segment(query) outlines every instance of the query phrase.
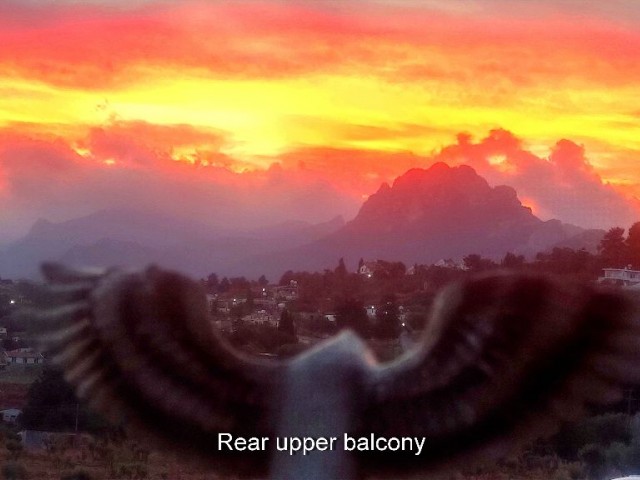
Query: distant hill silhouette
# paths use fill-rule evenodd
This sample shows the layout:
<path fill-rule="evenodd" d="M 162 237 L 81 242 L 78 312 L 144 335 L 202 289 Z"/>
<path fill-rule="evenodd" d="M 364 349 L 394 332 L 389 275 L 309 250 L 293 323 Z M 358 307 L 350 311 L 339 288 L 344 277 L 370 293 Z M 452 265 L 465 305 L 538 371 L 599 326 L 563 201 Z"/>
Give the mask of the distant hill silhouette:
<path fill-rule="evenodd" d="M 59 260 L 75 265 L 116 265 L 137 267 L 156 263 L 201 277 L 214 271 L 222 275 L 243 275 L 256 278 L 263 274 L 274 281 L 286 270 L 321 270 L 335 267 L 342 256 L 353 269 L 360 258 L 402 261 L 409 265 L 415 263 L 432 263 L 444 258 L 461 259 L 464 255 L 475 253 L 498 259 L 508 252 L 531 255 L 555 246 L 595 249 L 605 231 L 584 229 L 555 220 L 542 221 L 520 202 L 514 189 L 507 186 L 492 187 L 469 166 L 450 167 L 442 162 L 427 169 L 412 169 L 396 179 L 392 185 L 384 184 L 365 201 L 356 217 L 347 223 L 340 217 L 318 224 L 296 221 L 242 231 L 207 226 L 190 220 L 128 210 L 109 210 L 61 223 L 39 220 L 25 237 L 0 253 L 0 276 L 7 278 L 34 277 L 42 260 Z"/>
<path fill-rule="evenodd" d="M 444 258 L 459 258 L 471 252 L 499 259 L 508 251 L 530 255 L 560 244 L 570 245 L 576 248 L 593 246 L 594 239 L 602 236 L 603 231 L 588 231 L 556 220 L 542 221 L 520 202 L 514 189 L 507 186 L 492 187 L 469 166 L 450 167 L 444 163 L 437 163 L 427 169 L 412 169 L 396 179 L 391 186 L 385 184 L 364 203 L 356 217 L 336 232 L 309 245 L 274 255 L 253 258 L 241 268 L 248 270 L 275 271 L 279 265 L 294 270 L 316 270 L 335 266 L 338 258 L 345 257 L 353 267 L 359 258 L 403 261 L 407 264 L 420 263 L 432 263 Z"/>
<path fill-rule="evenodd" d="M 59 223 L 53 223 L 46 220 L 38 220 L 25 237 L 14 243 L 0 253 L 0 276 L 7 278 L 36 278 L 41 261 L 60 261 L 77 266 L 112 266 L 140 267 L 154 263 L 177 269 L 193 275 L 203 276 L 215 270 L 229 272 L 230 266 L 249 256 L 302 245 L 326 236 L 345 224 L 341 216 L 326 222 L 317 224 L 295 221 L 243 231 L 208 226 L 191 220 L 154 213 L 120 209 L 101 211 L 91 215 Z"/>

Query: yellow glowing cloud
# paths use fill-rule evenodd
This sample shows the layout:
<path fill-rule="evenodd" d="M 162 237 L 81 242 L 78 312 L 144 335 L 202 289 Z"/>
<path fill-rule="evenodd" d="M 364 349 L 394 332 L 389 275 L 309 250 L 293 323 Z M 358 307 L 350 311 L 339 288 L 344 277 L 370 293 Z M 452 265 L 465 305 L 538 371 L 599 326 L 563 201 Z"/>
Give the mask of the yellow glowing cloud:
<path fill-rule="evenodd" d="M 463 130 L 478 135 L 499 126 L 512 130 L 532 145 L 548 145 L 560 138 L 572 138 L 595 150 L 594 164 L 604 171 L 617 161 L 609 153 L 622 147 L 640 151 L 640 125 L 636 97 L 640 86 L 639 34 L 602 21 L 578 26 L 572 20 L 545 16 L 535 20 L 469 19 L 459 13 L 435 13 L 427 8 L 406 10 L 378 4 L 360 12 L 341 10 L 323 11 L 307 6 L 274 3 L 213 6 L 198 2 L 160 8 L 143 7 L 104 14 L 105 10 L 86 8 L 90 20 L 75 23 L 72 10 L 28 30 L 12 23 L 0 33 L 0 43 L 22 51 L 0 54 L 0 126 L 32 134 L 63 137 L 72 143 L 83 137 L 87 128 L 119 120 L 148 122 L 160 125 L 182 124 L 227 132 L 221 151 L 245 166 L 267 167 L 274 157 L 297 147 L 336 147 L 429 155 Z M 176 147 L 174 158 L 193 159 L 199 150 L 212 148 L 204 140 Z M 363 168 L 363 177 L 376 168 Z M 49 35 L 51 46 L 41 39 Z"/>

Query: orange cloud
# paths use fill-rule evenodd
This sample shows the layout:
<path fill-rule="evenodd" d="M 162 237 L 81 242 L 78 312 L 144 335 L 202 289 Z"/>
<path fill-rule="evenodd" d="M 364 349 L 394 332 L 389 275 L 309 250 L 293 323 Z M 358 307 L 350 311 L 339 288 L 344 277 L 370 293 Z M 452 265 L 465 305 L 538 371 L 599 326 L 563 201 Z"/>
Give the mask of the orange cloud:
<path fill-rule="evenodd" d="M 534 142 L 581 135 L 592 141 L 640 149 L 635 101 L 640 75 L 640 64 L 635 53 L 640 49 L 640 33 L 617 20 L 581 17 L 579 23 L 569 13 L 543 9 L 538 16 L 465 15 L 457 11 L 362 1 L 355 10 L 350 2 L 331 8 L 315 2 L 149 2 L 127 10 L 88 4 L 23 3 L 10 0 L 0 6 L 0 124 L 40 123 L 41 130 L 61 135 L 61 126 L 103 123 L 110 112 L 128 121 L 181 124 L 231 131 L 237 142 L 234 152 L 248 159 L 288 150 L 297 144 L 430 153 L 461 129 L 481 133 L 498 125 L 509 125 Z M 110 101 L 109 113 L 96 107 Z"/>
<path fill-rule="evenodd" d="M 39 216 L 62 219 L 100 209 L 130 207 L 162 211 L 232 226 L 270 223 L 295 218 L 321 221 L 340 213 L 351 216 L 364 197 L 411 168 L 428 166 L 437 161 L 472 166 L 493 185 L 507 184 L 513 187 L 542 218 L 555 218 L 589 227 L 627 226 L 640 217 L 640 203 L 604 181 L 586 156 L 584 147 L 566 139 L 556 142 L 547 158 L 534 154 L 522 140 L 507 130 L 495 130 L 478 142 L 466 134 L 459 134 L 456 143 L 446 146 L 431 156 L 419 156 L 409 152 L 390 153 L 383 151 L 329 148 L 297 148 L 271 159 L 269 168 L 248 168 L 239 173 L 230 168 L 242 162 L 222 152 L 230 138 L 223 132 L 200 130 L 184 125 L 169 126 L 115 121 L 98 128 L 87 128 L 84 136 L 71 144 L 62 139 L 42 140 L 4 130 L 0 132 L 1 221 L 24 229 Z M 181 148 L 187 153 L 175 154 Z"/>
<path fill-rule="evenodd" d="M 511 183 L 539 206 L 537 210 L 587 225 L 631 218 L 636 212 L 621 193 L 640 195 L 637 158 L 640 147 L 637 94 L 640 84 L 640 31 L 634 26 L 633 3 L 623 1 L 608 9 L 579 2 L 510 2 L 499 0 L 441 1 L 251 2 L 147 1 L 116 9 L 105 2 L 0 2 L 0 124 L 4 154 L 0 170 L 0 186 L 5 197 L 22 198 L 22 213 L 48 203 L 29 203 L 27 192 L 37 197 L 40 173 L 52 168 L 50 199 L 65 201 L 62 184 L 76 192 L 68 197 L 88 207 L 108 204 L 106 179 L 121 183 L 121 191 L 133 192 L 144 173 L 158 184 L 141 189 L 167 208 L 180 208 L 165 199 L 169 191 L 181 198 L 190 185 L 197 194 L 188 208 L 202 216 L 210 212 L 196 205 L 215 204 L 225 222 L 232 221 L 235 206 L 249 213 L 258 192 L 274 192 L 272 208 L 302 217 L 302 206 L 316 207 L 302 198 L 306 188 L 319 200 L 318 184 L 330 190 L 336 209 L 352 209 L 355 201 L 411 167 L 424 166 L 436 158 L 472 163 L 495 182 Z M 479 138 L 492 128 L 495 132 L 478 142 L 462 136 L 457 144 L 445 147 L 458 132 L 467 131 Z M 82 202 L 77 182 L 85 183 L 89 201 Z M 560 194 L 573 195 L 581 201 L 562 203 Z M 620 217 L 607 217 L 604 208 L 620 210 Z M 128 201 L 143 202 L 141 195 L 126 194 Z M 518 133 L 518 137 L 495 128 L 502 125 Z M 237 218 L 266 218 L 266 209 L 261 213 Z M 561 137 L 576 143 L 554 143 Z M 553 144 L 553 154 L 541 153 Z M 286 201 L 285 185 L 292 190 Z"/>
<path fill-rule="evenodd" d="M 268 2 L 209 3 L 189 1 L 151 4 L 121 11 L 103 6 L 6 3 L 2 6 L 0 63 L 12 73 L 57 85 L 86 89 L 114 88 L 151 77 L 162 71 L 188 70 L 192 73 L 228 78 L 276 78 L 313 72 L 366 72 L 394 81 L 413 82 L 426 79 L 480 82 L 485 86 L 531 85 L 540 80 L 584 81 L 611 84 L 635 82 L 640 74 L 636 53 L 640 47 L 640 34 L 611 21 L 583 18 L 577 23 L 573 17 L 546 12 L 542 17 L 486 16 L 466 16 L 424 8 L 420 9 L 369 4 L 366 8 L 330 10 L 319 4 Z"/>
<path fill-rule="evenodd" d="M 226 167 L 200 162 L 176 161 L 170 154 L 175 145 L 158 141 L 157 130 L 171 134 L 185 130 L 178 124 L 174 131 L 165 126 L 159 127 L 137 123 L 133 125 L 114 124 L 104 126 L 100 131 L 88 130 L 85 138 L 80 141 L 81 149 L 58 139 L 50 141 L 37 140 L 5 131 L 0 131 L 0 177 L 4 186 L 0 196 L 0 222 L 3 226 L 2 236 L 15 237 L 26 230 L 38 218 L 63 220 L 105 209 L 124 208 L 146 211 L 157 211 L 196 219 L 203 223 L 232 227 L 264 225 L 292 219 L 325 221 L 340 213 L 353 213 L 356 205 L 353 197 L 342 192 L 326 181 L 304 170 L 291 170 L 275 165 L 270 168 L 237 173 Z M 186 129 L 193 139 L 210 139 L 206 135 Z M 224 155 L 211 150 L 210 155 Z"/>
<path fill-rule="evenodd" d="M 229 167 L 235 163 L 231 158 L 221 152 L 221 148 L 229 141 L 225 133 L 211 129 L 201 128 L 183 124 L 173 125 L 156 125 L 140 121 L 127 122 L 123 121 L 113 121 L 105 126 L 90 128 L 88 136 L 76 143 L 78 148 L 104 160 L 111 159 L 132 164 L 155 162 L 160 158 L 209 165 Z"/>
<path fill-rule="evenodd" d="M 401 152 L 391 153 L 383 151 L 332 148 L 328 147 L 304 148 L 296 149 L 278 156 L 277 160 L 287 169 L 297 169 L 307 172 L 334 184 L 343 191 L 349 192 L 360 198 L 376 191 L 381 183 L 389 181 L 413 167 L 425 166 L 428 160 L 409 152 Z"/>
<path fill-rule="evenodd" d="M 0 61 L 16 74 L 27 76 L 57 85 L 86 89 L 111 88 L 137 81 L 160 70 L 189 69 L 193 72 L 225 77 L 278 77 L 318 70 L 350 61 L 351 55 L 364 56 L 357 51 L 367 52 L 368 48 L 355 46 L 354 41 L 370 38 L 376 33 L 370 29 L 363 31 L 347 18 L 321 11 L 311 5 L 299 6 L 268 2 L 228 4 L 187 1 L 181 3 L 148 5 L 134 10 L 114 11 L 105 7 L 77 6 L 22 5 L 16 2 L 5 5 L 0 38 L 4 47 L 0 53 Z M 37 18 L 35 29 L 30 22 Z"/>

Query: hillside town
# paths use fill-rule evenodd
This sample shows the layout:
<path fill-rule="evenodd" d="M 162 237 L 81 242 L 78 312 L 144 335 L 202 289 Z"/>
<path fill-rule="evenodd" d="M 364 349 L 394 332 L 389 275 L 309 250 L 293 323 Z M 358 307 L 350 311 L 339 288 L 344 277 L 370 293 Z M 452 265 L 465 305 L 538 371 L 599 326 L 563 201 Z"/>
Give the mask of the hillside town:
<path fill-rule="evenodd" d="M 639 235 L 640 224 L 634 224 L 626 237 L 624 229 L 612 229 L 602 237 L 596 252 L 559 248 L 537 254 L 534 258 L 508 253 L 498 260 L 475 254 L 466 255 L 459 260 L 442 259 L 430 265 L 416 264 L 407 267 L 404 263 L 378 259 L 360 259 L 356 268 L 348 269 L 343 258 L 336 265 L 321 272 L 285 272 L 275 283 L 263 276 L 255 280 L 238 277 L 219 277 L 215 272 L 200 280 L 213 327 L 235 347 L 259 357 L 289 358 L 345 328 L 353 329 L 363 338 L 380 361 L 391 360 L 411 348 L 429 320 L 429 314 L 434 298 L 448 284 L 469 276 L 500 270 L 518 271 L 607 286 L 611 288 L 640 289 Z M 35 305 L 42 301 L 35 292 L 32 282 L 8 279 L 0 279 L 0 418 L 6 435 L 15 439 L 11 444 L 16 452 L 43 452 L 49 456 L 58 449 L 99 448 L 96 439 L 113 430 L 77 400 L 56 369 L 52 366 L 47 352 L 39 350 L 34 332 L 14 314 L 22 308 Z M 110 467 L 113 478 L 146 478 L 149 465 L 139 461 L 128 461 L 118 477 L 112 463 Z M 638 408 L 638 392 L 629 392 L 622 409 L 632 415 Z M 143 459 L 150 453 L 138 445 Z"/>

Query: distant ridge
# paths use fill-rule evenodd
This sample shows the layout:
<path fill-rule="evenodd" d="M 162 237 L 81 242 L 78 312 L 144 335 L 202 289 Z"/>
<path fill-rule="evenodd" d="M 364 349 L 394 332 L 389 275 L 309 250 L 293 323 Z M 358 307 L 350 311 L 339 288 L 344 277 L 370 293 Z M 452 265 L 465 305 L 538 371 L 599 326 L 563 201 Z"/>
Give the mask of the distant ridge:
<path fill-rule="evenodd" d="M 572 245 L 576 248 L 593 246 L 593 241 L 603 235 L 603 231 L 588 231 L 556 220 L 542 221 L 533 214 L 530 208 L 523 206 L 513 188 L 506 186 L 492 187 L 469 166 L 451 167 L 444 163 L 437 163 L 426 169 L 413 168 L 396 179 L 391 186 L 385 183 L 365 201 L 356 217 L 334 233 L 309 245 L 268 257 L 255 258 L 241 268 L 252 271 L 277 269 L 278 265 L 287 265 L 287 269 L 318 270 L 333 266 L 341 256 L 354 265 L 360 258 L 402 261 L 408 264 L 419 263 L 433 263 L 443 258 L 458 258 L 471 253 L 498 258 L 509 252 L 531 255 L 559 244 Z"/>
<path fill-rule="evenodd" d="M 293 221 L 241 231 L 208 226 L 191 220 L 132 210 L 106 210 L 65 222 L 55 223 L 42 219 L 37 221 L 26 236 L 0 253 L 0 276 L 5 278 L 36 277 L 39 263 L 45 260 L 61 260 L 76 266 L 90 265 L 101 266 L 116 265 L 139 267 L 153 262 L 201 277 L 214 271 L 222 275 L 257 277 L 263 274 L 275 280 L 286 270 L 321 271 L 335 266 L 339 258 L 344 257 L 349 267 L 354 268 L 359 259 L 384 259 L 412 263 L 433 263 L 444 258 L 461 259 L 464 255 L 475 253 L 497 259 L 509 252 L 531 255 L 555 246 L 595 249 L 605 231 L 583 229 L 557 220 L 542 221 L 520 202 L 514 189 L 507 186 L 492 187 L 469 166 L 451 167 L 444 163 L 437 163 L 426 169 L 414 168 L 396 179 L 392 185 L 384 184 L 364 202 L 355 218 L 346 223 L 341 216 L 316 225 L 301 221 Z"/>
<path fill-rule="evenodd" d="M 43 261 L 61 261 L 76 266 L 107 266 L 140 267 L 153 263 L 180 270 L 192 275 L 203 276 L 215 270 L 233 273 L 230 266 L 249 256 L 286 248 L 291 248 L 311 242 L 328 235 L 344 225 L 343 217 L 336 217 L 324 223 L 312 224 L 302 221 L 297 221 L 243 231 L 208 226 L 188 219 L 134 210 L 119 209 L 98 211 L 94 214 L 63 222 L 54 223 L 41 218 L 34 224 L 27 235 L 0 253 L 0 276 L 6 278 L 37 278 L 39 265 Z"/>

